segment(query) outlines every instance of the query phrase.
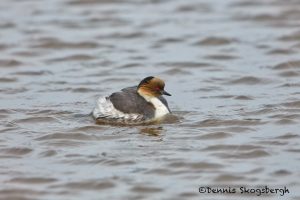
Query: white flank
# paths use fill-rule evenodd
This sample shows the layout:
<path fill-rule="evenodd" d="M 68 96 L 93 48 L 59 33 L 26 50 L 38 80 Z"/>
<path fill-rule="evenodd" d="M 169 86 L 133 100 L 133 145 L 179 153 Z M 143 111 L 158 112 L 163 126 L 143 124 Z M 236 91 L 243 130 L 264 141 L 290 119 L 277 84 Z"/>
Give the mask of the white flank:
<path fill-rule="evenodd" d="M 115 108 L 110 100 L 105 97 L 100 97 L 97 102 L 97 104 L 94 110 L 93 111 L 93 115 L 96 119 L 98 118 L 113 119 L 132 120 L 138 120 L 142 118 L 144 116 L 137 114 L 134 113 L 130 114 L 124 113 L 120 111 Z"/>

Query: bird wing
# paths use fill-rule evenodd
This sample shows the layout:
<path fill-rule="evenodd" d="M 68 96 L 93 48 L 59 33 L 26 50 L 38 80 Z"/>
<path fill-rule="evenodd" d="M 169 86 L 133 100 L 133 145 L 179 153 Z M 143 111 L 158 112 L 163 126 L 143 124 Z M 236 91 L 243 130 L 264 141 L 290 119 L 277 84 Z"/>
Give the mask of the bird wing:
<path fill-rule="evenodd" d="M 147 118 L 153 117 L 155 113 L 155 109 L 153 105 L 147 101 L 137 93 L 137 88 L 135 85 L 134 87 L 130 87 L 122 89 L 120 92 L 116 92 L 110 95 L 109 98 L 112 103 L 116 109 L 124 113 L 132 113 L 141 114 L 145 116 Z"/>

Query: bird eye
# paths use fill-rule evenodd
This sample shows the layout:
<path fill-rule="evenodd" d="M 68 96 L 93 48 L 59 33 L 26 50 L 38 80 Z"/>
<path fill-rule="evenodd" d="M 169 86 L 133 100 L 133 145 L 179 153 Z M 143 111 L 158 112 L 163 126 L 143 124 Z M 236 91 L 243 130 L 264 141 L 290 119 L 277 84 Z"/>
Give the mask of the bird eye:
<path fill-rule="evenodd" d="M 160 91 L 162 89 L 159 87 L 154 88 L 158 91 Z"/>

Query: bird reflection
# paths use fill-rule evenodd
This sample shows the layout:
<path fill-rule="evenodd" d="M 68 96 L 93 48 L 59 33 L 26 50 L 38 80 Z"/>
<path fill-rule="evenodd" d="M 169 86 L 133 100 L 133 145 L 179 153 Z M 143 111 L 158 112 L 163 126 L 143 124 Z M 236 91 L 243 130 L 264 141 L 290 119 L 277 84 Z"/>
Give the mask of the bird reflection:
<path fill-rule="evenodd" d="M 161 136 L 162 130 L 163 132 L 163 127 L 147 127 L 145 128 L 140 128 L 140 134 L 143 134 L 156 137 Z"/>

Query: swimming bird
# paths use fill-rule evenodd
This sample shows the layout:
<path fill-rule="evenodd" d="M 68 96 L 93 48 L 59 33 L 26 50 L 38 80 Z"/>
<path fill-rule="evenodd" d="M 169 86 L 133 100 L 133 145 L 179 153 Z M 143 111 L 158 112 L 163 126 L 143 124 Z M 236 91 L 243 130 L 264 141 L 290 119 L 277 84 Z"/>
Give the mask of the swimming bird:
<path fill-rule="evenodd" d="M 95 107 L 92 113 L 93 117 L 98 121 L 118 123 L 118 122 L 129 123 L 138 123 L 142 122 L 155 121 L 162 118 L 171 112 L 169 108 L 166 99 L 161 95 L 165 95 L 172 96 L 164 90 L 165 85 L 164 81 L 157 77 L 150 76 L 145 78 L 140 82 L 138 86 L 129 87 L 125 88 L 118 92 L 113 93 L 109 96 L 99 98 Z"/>

